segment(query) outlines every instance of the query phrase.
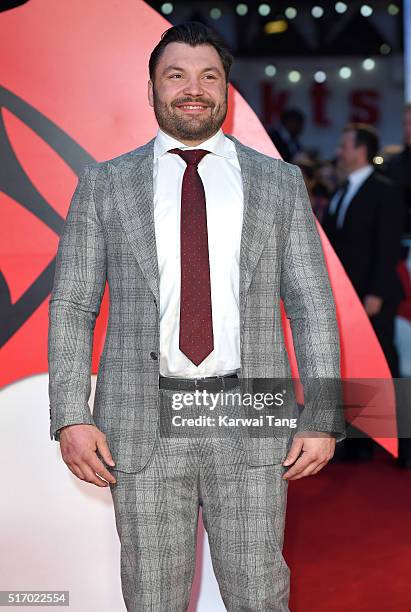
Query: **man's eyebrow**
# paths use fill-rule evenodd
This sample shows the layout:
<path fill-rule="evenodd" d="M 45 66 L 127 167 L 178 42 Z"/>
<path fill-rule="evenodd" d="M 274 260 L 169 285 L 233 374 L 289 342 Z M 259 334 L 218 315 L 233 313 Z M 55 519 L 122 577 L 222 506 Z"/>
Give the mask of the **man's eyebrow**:
<path fill-rule="evenodd" d="M 167 66 L 163 71 L 163 74 L 167 73 L 167 72 L 175 70 L 176 71 L 184 72 L 184 68 L 176 66 L 170 65 L 171 66 Z M 215 66 L 211 66 L 203 69 L 202 72 L 213 71 L 218 72 L 216 73 L 222 74 L 220 70 Z"/>
<path fill-rule="evenodd" d="M 211 66 L 206 68 L 205 69 L 204 67 L 203 72 L 209 71 L 213 71 L 217 72 L 221 74 L 221 71 L 215 66 Z"/>

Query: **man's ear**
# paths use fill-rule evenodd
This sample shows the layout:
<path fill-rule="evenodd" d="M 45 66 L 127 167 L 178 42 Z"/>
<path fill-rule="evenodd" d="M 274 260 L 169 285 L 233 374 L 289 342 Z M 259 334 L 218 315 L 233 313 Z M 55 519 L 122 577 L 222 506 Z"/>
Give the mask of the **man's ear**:
<path fill-rule="evenodd" d="M 148 82 L 148 100 L 151 107 L 154 107 L 154 103 L 153 88 L 153 83 L 151 79 Z"/>

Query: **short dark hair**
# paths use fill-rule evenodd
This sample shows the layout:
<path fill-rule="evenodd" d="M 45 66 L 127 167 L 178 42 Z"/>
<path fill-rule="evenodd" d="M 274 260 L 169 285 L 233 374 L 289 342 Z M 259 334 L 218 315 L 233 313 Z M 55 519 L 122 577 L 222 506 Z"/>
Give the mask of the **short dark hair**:
<path fill-rule="evenodd" d="M 200 22 L 194 21 L 190 21 L 169 28 L 163 33 L 159 42 L 153 50 L 150 56 L 149 63 L 149 71 L 150 79 L 154 80 L 155 69 L 161 55 L 165 48 L 169 43 L 176 42 L 184 43 L 194 47 L 198 45 L 209 44 L 215 48 L 219 55 L 223 65 L 227 83 L 228 83 L 230 70 L 234 60 L 234 58 L 229 49 L 215 31 Z"/>
<path fill-rule="evenodd" d="M 355 132 L 355 146 L 357 147 L 363 145 L 366 147 L 367 153 L 367 159 L 369 163 L 372 163 L 376 155 L 378 154 L 380 146 L 378 131 L 370 125 L 363 123 L 350 123 L 345 126 L 343 132 Z"/>

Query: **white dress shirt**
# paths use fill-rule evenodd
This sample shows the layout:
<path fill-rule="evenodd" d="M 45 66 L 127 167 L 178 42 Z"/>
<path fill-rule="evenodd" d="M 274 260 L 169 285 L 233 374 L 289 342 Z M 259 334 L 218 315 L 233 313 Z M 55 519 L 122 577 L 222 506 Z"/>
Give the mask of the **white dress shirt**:
<path fill-rule="evenodd" d="M 234 372 L 240 368 L 239 304 L 239 265 L 243 210 L 243 193 L 241 171 L 234 143 L 224 135 L 222 129 L 196 147 L 187 146 L 167 134 L 159 128 L 155 139 L 153 173 L 155 230 L 160 280 L 160 351 L 159 366 L 161 375 L 190 378 L 220 375 Z M 187 165 L 180 156 L 167 152 L 171 148 L 192 149 L 205 149 L 211 152 L 199 162 L 198 171 L 204 186 L 206 201 L 214 345 L 213 351 L 197 367 L 179 349 L 180 295 L 180 216 L 182 179 Z"/>
<path fill-rule="evenodd" d="M 343 225 L 345 217 L 348 207 L 352 200 L 363 184 L 372 173 L 374 171 L 374 167 L 370 164 L 369 164 L 350 173 L 347 178 L 349 184 L 343 200 L 340 205 L 336 222 L 336 227 L 340 229 Z M 334 214 L 336 207 L 342 191 L 340 188 L 334 195 L 330 203 L 330 214 Z"/>

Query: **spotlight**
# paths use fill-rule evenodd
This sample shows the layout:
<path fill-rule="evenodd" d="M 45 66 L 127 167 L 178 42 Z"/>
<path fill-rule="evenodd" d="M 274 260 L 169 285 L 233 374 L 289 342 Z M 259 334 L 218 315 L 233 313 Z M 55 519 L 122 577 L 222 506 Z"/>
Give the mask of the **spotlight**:
<path fill-rule="evenodd" d="M 391 51 L 391 47 L 387 43 L 383 43 L 380 47 L 380 53 L 383 55 L 388 55 Z"/>
<path fill-rule="evenodd" d="M 286 18 L 290 20 L 294 19 L 297 15 L 297 10 L 293 7 L 286 7 L 284 15 L 285 13 Z"/>
<path fill-rule="evenodd" d="M 317 71 L 316 71 L 314 75 L 314 80 L 318 83 L 322 83 L 326 81 L 327 76 L 325 72 L 321 70 Z"/>
<path fill-rule="evenodd" d="M 265 68 L 265 72 L 266 76 L 270 77 L 274 77 L 276 75 L 277 71 L 276 67 L 273 65 L 267 65 Z"/>
<path fill-rule="evenodd" d="M 387 8 L 388 13 L 393 16 L 395 16 L 398 14 L 400 9 L 399 8 L 396 4 L 392 3 L 390 3 Z"/>
<path fill-rule="evenodd" d="M 239 3 L 236 7 L 236 11 L 239 16 L 243 16 L 247 14 L 248 12 L 248 7 L 247 5 L 243 3 Z"/>
<path fill-rule="evenodd" d="M 348 7 L 346 3 L 342 2 L 336 2 L 335 7 L 335 11 L 340 14 L 342 14 L 346 12 Z"/>
<path fill-rule="evenodd" d="M 217 20 L 221 17 L 222 13 L 220 9 L 218 8 L 212 8 L 210 11 L 210 17 L 215 20 Z"/>
<path fill-rule="evenodd" d="M 288 73 L 288 78 L 290 82 L 295 83 L 299 82 L 301 78 L 301 76 L 300 72 L 296 70 L 293 70 Z"/>
<path fill-rule="evenodd" d="M 347 66 L 340 67 L 339 74 L 342 79 L 348 79 L 351 77 L 352 73 L 352 72 L 351 68 Z"/>
<path fill-rule="evenodd" d="M 271 11 L 271 9 L 270 5 L 266 4 L 260 4 L 258 8 L 258 11 L 261 16 L 268 16 Z"/>
<path fill-rule="evenodd" d="M 374 164 L 378 165 L 382 165 L 384 162 L 384 158 L 382 156 L 378 155 L 373 158 L 373 160 Z"/>
<path fill-rule="evenodd" d="M 161 12 L 166 15 L 168 15 L 172 13 L 173 9 L 174 8 L 172 3 L 170 2 L 166 2 L 161 5 Z"/>
<path fill-rule="evenodd" d="M 370 71 L 374 69 L 375 67 L 375 62 L 372 58 L 368 58 L 364 60 L 363 59 L 362 65 L 364 69 L 365 70 Z"/>
<path fill-rule="evenodd" d="M 371 6 L 364 4 L 366 5 L 362 5 L 360 9 L 361 15 L 364 17 L 370 17 L 373 13 L 373 9 Z"/>
<path fill-rule="evenodd" d="M 312 16 L 315 18 L 320 18 L 324 15 L 324 11 L 323 7 L 319 6 L 313 6 L 311 12 Z"/>

